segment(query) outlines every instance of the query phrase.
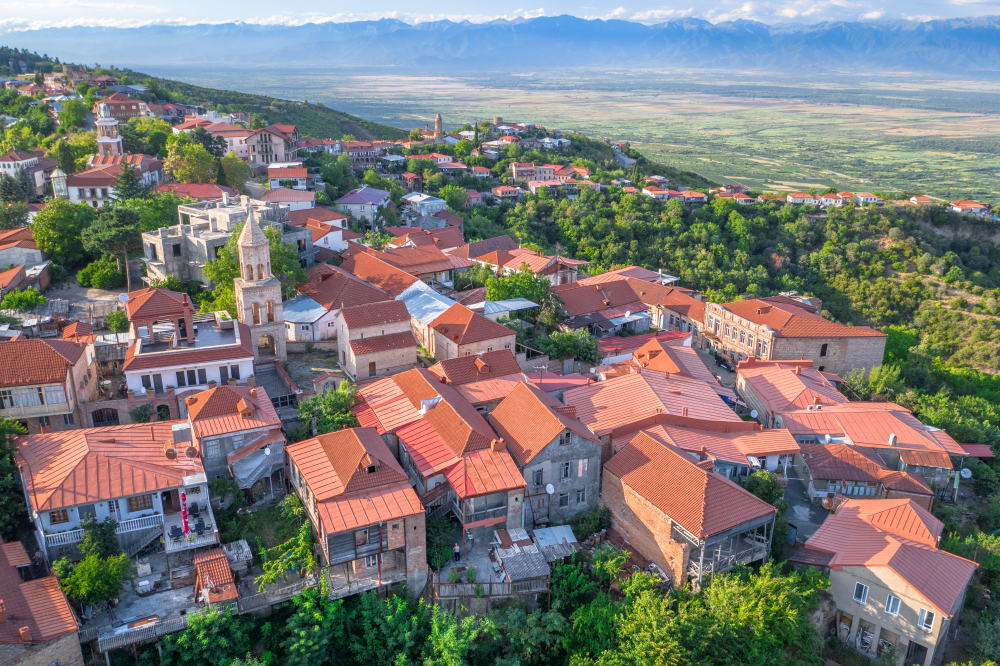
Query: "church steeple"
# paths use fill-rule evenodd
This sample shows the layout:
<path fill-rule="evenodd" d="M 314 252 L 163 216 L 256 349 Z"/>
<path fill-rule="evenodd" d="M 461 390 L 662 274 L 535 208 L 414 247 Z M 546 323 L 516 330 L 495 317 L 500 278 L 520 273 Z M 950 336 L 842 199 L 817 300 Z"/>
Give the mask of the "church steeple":
<path fill-rule="evenodd" d="M 274 358 L 284 360 L 286 356 L 286 334 L 283 316 L 280 280 L 272 275 L 270 267 L 270 243 L 257 221 L 253 208 L 248 204 L 246 220 L 237 241 L 241 276 L 234 281 L 236 306 L 239 321 L 248 327 L 253 341 L 254 355 L 257 362 Z"/>
<path fill-rule="evenodd" d="M 241 270 L 245 280 L 249 282 L 267 280 L 271 275 L 269 262 L 270 256 L 269 242 L 256 220 L 255 214 L 252 206 L 248 203 L 247 217 L 238 240 L 238 248 Z"/>

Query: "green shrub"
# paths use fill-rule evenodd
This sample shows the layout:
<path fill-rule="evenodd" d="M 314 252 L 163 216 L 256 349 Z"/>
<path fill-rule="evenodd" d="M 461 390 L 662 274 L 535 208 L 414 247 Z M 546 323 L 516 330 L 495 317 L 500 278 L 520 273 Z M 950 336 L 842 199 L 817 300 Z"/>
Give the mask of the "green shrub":
<path fill-rule="evenodd" d="M 473 566 L 468 566 L 466 573 L 466 579 L 468 583 L 475 583 L 477 574 L 477 569 Z"/>
<path fill-rule="evenodd" d="M 46 303 L 48 299 L 39 292 L 33 287 L 29 287 L 23 290 L 15 289 L 4 296 L 0 304 L 0 308 L 4 309 L 15 310 L 22 312 L 29 312 L 35 309 L 38 305 Z"/>
<path fill-rule="evenodd" d="M 77 278 L 81 286 L 108 290 L 117 288 L 125 285 L 127 279 L 118 269 L 116 259 L 108 254 L 82 268 L 77 274 Z"/>
<path fill-rule="evenodd" d="M 456 569 L 452 568 L 454 569 L 450 569 L 447 575 L 447 582 L 453 584 L 457 584 L 459 581 L 459 575 Z"/>

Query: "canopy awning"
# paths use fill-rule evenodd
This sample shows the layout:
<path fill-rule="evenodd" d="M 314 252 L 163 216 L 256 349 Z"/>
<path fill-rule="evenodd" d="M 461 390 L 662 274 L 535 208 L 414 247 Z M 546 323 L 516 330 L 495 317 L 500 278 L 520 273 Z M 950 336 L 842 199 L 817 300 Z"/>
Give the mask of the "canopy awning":
<path fill-rule="evenodd" d="M 260 479 L 283 467 L 284 461 L 284 443 L 277 443 L 263 447 L 230 464 L 230 469 L 239 487 L 243 489 L 249 488 Z"/>

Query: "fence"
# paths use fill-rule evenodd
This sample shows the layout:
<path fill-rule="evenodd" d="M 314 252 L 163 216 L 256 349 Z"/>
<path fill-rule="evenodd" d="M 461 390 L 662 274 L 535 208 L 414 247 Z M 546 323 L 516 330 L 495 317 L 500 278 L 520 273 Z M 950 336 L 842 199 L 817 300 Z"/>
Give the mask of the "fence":
<path fill-rule="evenodd" d="M 491 597 L 507 597 L 525 594 L 545 593 L 549 591 L 550 576 L 535 577 L 513 582 L 453 583 L 441 583 L 436 574 L 432 573 L 432 590 L 435 598 Z"/>
<path fill-rule="evenodd" d="M 183 630 L 187 625 L 189 614 L 150 625 L 98 638 L 98 650 L 104 652 L 151 639 L 155 639 L 167 634 Z"/>
<path fill-rule="evenodd" d="M 305 589 L 316 587 L 318 583 L 318 576 L 310 576 L 294 583 L 283 587 L 247 597 L 243 597 L 238 600 L 238 613 L 246 613 L 286 601 Z"/>

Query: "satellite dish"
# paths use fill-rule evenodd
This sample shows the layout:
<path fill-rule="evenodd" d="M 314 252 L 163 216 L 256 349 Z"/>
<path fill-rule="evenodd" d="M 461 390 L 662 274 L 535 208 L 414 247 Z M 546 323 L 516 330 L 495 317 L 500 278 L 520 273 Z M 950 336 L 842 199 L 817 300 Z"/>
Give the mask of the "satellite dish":
<path fill-rule="evenodd" d="M 555 489 L 553 485 L 551 483 L 546 485 L 545 489 L 547 494 L 551 495 L 554 494 Z"/>
<path fill-rule="evenodd" d="M 596 368 L 592 368 L 594 367 L 590 368 L 590 372 L 591 374 L 595 374 L 596 372 Z"/>
<path fill-rule="evenodd" d="M 970 468 L 963 468 L 960 472 L 962 478 L 963 478 L 967 479 L 972 477 L 972 472 Z"/>
<path fill-rule="evenodd" d="M 266 447 L 264 450 L 264 454 L 268 457 L 271 453 L 270 447 Z"/>
<path fill-rule="evenodd" d="M 756 410 L 752 410 L 750 413 L 751 418 L 752 418 L 756 419 L 758 415 L 758 411 Z"/>
<path fill-rule="evenodd" d="M 627 310 L 625 314 L 626 319 L 627 318 L 630 317 L 631 313 L 630 310 Z"/>
<path fill-rule="evenodd" d="M 128 293 L 120 293 L 118 296 L 118 300 L 123 303 L 127 303 L 128 302 L 130 298 Z"/>

